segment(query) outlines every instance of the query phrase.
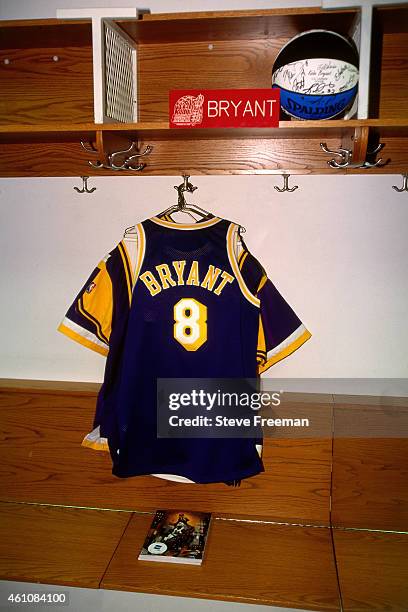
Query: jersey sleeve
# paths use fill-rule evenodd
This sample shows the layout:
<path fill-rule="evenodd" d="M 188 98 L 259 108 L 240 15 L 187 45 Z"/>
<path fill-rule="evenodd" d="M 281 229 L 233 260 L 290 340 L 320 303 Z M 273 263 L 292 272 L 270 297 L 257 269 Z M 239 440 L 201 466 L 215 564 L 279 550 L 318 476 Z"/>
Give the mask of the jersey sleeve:
<path fill-rule="evenodd" d="M 310 338 L 311 334 L 270 280 L 266 278 L 258 293 L 260 301 L 260 315 L 257 356 L 259 373 L 263 373 L 276 363 L 294 352 Z"/>
<path fill-rule="evenodd" d="M 109 344 L 112 327 L 113 303 L 113 290 L 112 281 L 106 264 L 110 255 L 101 261 L 91 274 L 68 310 L 57 330 L 73 340 L 101 354 L 107 356 L 109 349 Z"/>
<path fill-rule="evenodd" d="M 117 336 L 127 318 L 131 301 L 134 282 L 134 270 L 137 257 L 137 243 L 133 237 L 123 240 L 97 265 L 76 297 L 58 328 L 58 330 L 73 340 L 105 356 L 113 345 L 117 344 Z"/>
<path fill-rule="evenodd" d="M 99 392 L 92 431 L 85 436 L 81 446 L 103 451 L 109 451 L 107 434 L 110 430 L 112 420 L 111 407 L 107 399 L 115 381 L 115 372 L 120 361 L 120 354 L 132 297 L 135 276 L 134 274 L 138 253 L 137 239 L 131 235 L 122 240 L 94 269 L 67 312 L 57 330 L 73 340 L 107 357 L 103 386 Z"/>
<path fill-rule="evenodd" d="M 311 337 L 311 333 L 302 322 L 271 281 L 267 276 L 262 266 L 251 254 L 243 242 L 243 248 L 239 258 L 239 264 L 243 278 L 250 291 L 260 299 L 260 309 L 257 353 L 258 371 L 260 375 L 276 363 L 294 352 Z"/>

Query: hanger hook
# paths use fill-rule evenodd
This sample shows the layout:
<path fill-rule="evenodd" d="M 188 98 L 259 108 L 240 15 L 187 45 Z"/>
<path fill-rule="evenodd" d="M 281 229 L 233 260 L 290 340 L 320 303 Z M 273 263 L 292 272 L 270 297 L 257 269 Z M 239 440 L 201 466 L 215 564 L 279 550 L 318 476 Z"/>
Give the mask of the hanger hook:
<path fill-rule="evenodd" d="M 95 191 L 96 189 L 96 187 L 94 187 L 90 189 L 89 190 L 87 184 L 89 177 L 90 176 L 82 176 L 83 185 L 82 189 L 78 188 L 79 187 L 74 186 L 74 190 L 75 190 L 79 193 L 91 193 Z"/>
<path fill-rule="evenodd" d="M 282 174 L 282 175 L 284 182 L 284 187 L 282 188 L 277 187 L 279 186 L 274 186 L 275 190 L 276 190 L 279 192 L 292 192 L 294 191 L 299 187 L 296 185 L 291 188 L 288 187 L 288 180 L 290 176 L 290 174 Z"/>
<path fill-rule="evenodd" d="M 183 192 L 187 191 L 191 193 L 192 193 L 198 188 L 195 186 L 190 182 L 189 181 L 190 175 L 182 175 L 183 180 L 183 184 L 179 185 L 176 189 L 180 188 Z"/>
<path fill-rule="evenodd" d="M 183 185 L 178 185 L 180 186 L 174 186 L 178 193 L 178 208 L 181 210 L 185 209 L 186 203 L 184 196 L 184 190 Z"/>
<path fill-rule="evenodd" d="M 193 185 L 189 181 L 190 176 L 182 174 L 183 183 L 177 186 L 174 186 L 178 193 L 178 206 L 181 211 L 186 207 L 187 203 L 184 196 L 184 192 L 189 191 L 187 192 L 193 193 L 198 187 Z"/>
<path fill-rule="evenodd" d="M 400 193 L 405 191 L 408 192 L 408 174 L 404 174 L 403 177 L 403 184 L 401 188 L 400 188 L 395 185 L 392 186 L 393 189 Z"/>

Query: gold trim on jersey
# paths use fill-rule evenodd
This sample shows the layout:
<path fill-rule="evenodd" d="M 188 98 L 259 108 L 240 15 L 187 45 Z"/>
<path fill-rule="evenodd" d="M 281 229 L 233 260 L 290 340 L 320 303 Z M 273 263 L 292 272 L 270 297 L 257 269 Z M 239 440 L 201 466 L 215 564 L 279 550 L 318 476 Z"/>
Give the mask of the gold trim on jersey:
<path fill-rule="evenodd" d="M 86 436 L 82 442 L 81 441 L 81 446 L 88 448 L 90 448 L 96 451 L 102 451 L 104 452 L 109 451 L 109 446 L 107 442 L 99 442 L 97 441 L 93 442 L 87 441 Z"/>
<path fill-rule="evenodd" d="M 97 426 L 94 430 L 86 435 L 83 439 L 81 443 L 82 446 L 98 451 L 109 451 L 109 447 L 107 438 L 100 436 L 100 426 Z"/>
<path fill-rule="evenodd" d="M 144 229 L 142 223 L 138 223 L 135 227 L 137 234 L 137 259 L 134 272 L 134 284 L 137 282 L 142 265 L 144 259 L 146 246 L 146 239 Z"/>
<path fill-rule="evenodd" d="M 259 293 L 265 284 L 268 279 L 266 274 L 264 274 L 263 277 L 262 277 L 257 290 L 257 293 Z"/>
<path fill-rule="evenodd" d="M 253 295 L 249 290 L 246 285 L 243 278 L 236 258 L 235 243 L 238 234 L 239 226 L 233 223 L 231 223 L 228 229 L 226 243 L 227 241 L 227 250 L 229 261 L 242 293 L 247 300 L 254 305 L 259 308 L 260 306 L 260 300 Z"/>
<path fill-rule="evenodd" d="M 259 364 L 258 369 L 259 374 L 263 373 L 273 365 L 286 357 L 302 346 L 312 335 L 302 324 L 292 335 L 277 347 L 268 352 L 269 357 L 263 365 Z"/>
<path fill-rule="evenodd" d="M 108 344 L 110 339 L 112 318 L 112 297 L 113 289 L 111 279 L 107 271 L 105 262 L 102 260 L 98 266 L 99 270 L 93 281 L 98 284 L 98 297 L 95 301 L 93 292 L 83 291 L 77 301 L 77 305 L 78 311 L 96 327 L 96 334 L 101 341 Z M 106 309 L 106 304 L 111 304 L 107 312 Z"/>
<path fill-rule="evenodd" d="M 264 331 L 261 314 L 259 314 L 259 325 L 258 332 L 257 355 L 257 359 L 261 364 L 265 363 L 267 354 L 266 351 L 266 344 Z"/>
<path fill-rule="evenodd" d="M 246 258 L 248 254 L 248 251 L 242 251 L 238 259 L 238 262 L 240 270 L 242 270 L 243 265 Z"/>
<path fill-rule="evenodd" d="M 118 244 L 118 248 L 122 259 L 127 284 L 129 300 L 129 304 L 131 304 L 132 293 L 132 289 L 134 285 L 134 272 L 131 265 L 129 253 L 126 245 L 123 240 Z"/>
<path fill-rule="evenodd" d="M 83 336 L 77 332 L 70 328 L 62 322 L 57 329 L 57 330 L 65 335 L 71 339 L 96 352 L 104 356 L 107 356 L 109 351 L 108 348 L 98 344 L 90 339 Z M 72 322 L 67 321 L 69 325 Z"/>
<path fill-rule="evenodd" d="M 178 223 L 173 221 L 167 221 L 156 216 L 150 218 L 150 222 L 151 221 L 159 225 L 169 228 L 181 230 L 197 230 L 215 225 L 222 219 L 215 217 L 207 221 L 186 224 L 182 223 Z"/>
<path fill-rule="evenodd" d="M 89 314 L 85 309 L 81 303 L 82 296 L 78 299 L 77 306 L 78 310 L 82 316 L 92 323 L 96 328 L 96 334 L 99 339 L 103 342 L 108 343 L 110 334 L 111 328 L 108 329 L 109 335 L 105 336 L 102 329 L 102 326 L 99 320 Z"/>

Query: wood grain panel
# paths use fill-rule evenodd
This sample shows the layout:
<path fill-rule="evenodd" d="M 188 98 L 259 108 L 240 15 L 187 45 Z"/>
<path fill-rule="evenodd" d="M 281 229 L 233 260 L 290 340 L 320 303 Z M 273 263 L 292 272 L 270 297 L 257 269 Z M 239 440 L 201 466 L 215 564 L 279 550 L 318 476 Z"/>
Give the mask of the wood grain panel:
<path fill-rule="evenodd" d="M 58 132 L 58 141 L 61 135 L 95 134 L 95 131 L 122 133 L 126 135 L 129 139 L 137 134 L 144 134 L 155 139 L 166 136 L 185 139 L 233 136 L 238 139 L 245 138 L 296 138 L 300 139 L 340 138 L 346 133 L 353 136 L 355 128 L 372 128 L 381 129 L 381 133 L 390 137 L 408 136 L 408 125 L 404 119 L 381 119 L 375 118 L 359 120 L 354 119 L 348 120 L 291 120 L 289 118 L 279 121 L 279 128 L 168 128 L 168 120 L 130 123 L 112 123 L 96 124 L 92 122 L 73 124 L 68 121 L 60 121 L 56 123 L 43 122 L 30 125 L 22 124 L 0 124 L 1 141 L 13 142 L 5 139 L 10 133 L 10 138 L 20 133 L 24 133 L 27 138 L 41 138 L 47 135 L 54 135 L 54 141 Z"/>
<path fill-rule="evenodd" d="M 208 539 L 206 555 L 201 567 L 138 561 L 137 558 L 152 516 L 134 515 L 102 581 L 101 588 L 131 591 L 153 592 L 160 594 L 229 600 L 315 610 L 339 610 L 336 576 L 331 544 L 330 530 L 326 528 L 306 528 L 277 525 L 218 520 L 213 520 Z"/>
<path fill-rule="evenodd" d="M 298 174 L 306 174 L 314 172 L 325 173 L 337 172 L 327 165 L 327 157 L 319 147 L 320 140 L 297 139 L 283 140 L 259 140 L 255 139 L 229 140 L 225 139 L 181 140 L 170 138 L 166 140 L 152 140 L 147 138 L 139 143 L 142 150 L 147 143 L 153 146 L 152 153 L 145 158 L 146 166 L 142 172 L 143 175 L 179 175 L 187 173 L 191 175 L 214 174 L 250 174 L 289 171 Z M 88 164 L 88 160 L 96 161 L 97 156 L 92 156 L 81 149 L 79 142 L 58 143 L 46 142 L 27 143 L 22 147 L 21 143 L 0 143 L 0 176 L 79 176 L 83 175 L 96 176 L 138 176 L 138 172 L 124 171 L 115 172 L 109 169 L 95 170 Z M 340 146 L 340 139 L 327 140 L 329 148 Z"/>
<path fill-rule="evenodd" d="M 263 515 L 282 521 L 328 524 L 331 459 L 331 439 L 278 440 L 266 439 L 264 455 L 265 473 L 243 481 L 240 487 L 234 488 L 222 484 L 202 485 L 179 484 L 148 476 L 126 479 L 115 478 L 111 473 L 111 462 L 108 453 L 94 451 L 80 446 L 83 435 L 91 429 L 96 396 L 46 391 L 42 393 L 26 390 L 10 393 L 5 390 L 0 393 L 2 454 L 0 465 L 0 499 L 10 501 L 25 501 L 94 507 L 145 510 L 152 510 L 161 505 L 178 507 L 183 505 L 195 509 L 247 515 Z M 331 407 L 323 404 L 315 410 L 330 414 Z"/>
<path fill-rule="evenodd" d="M 166 140 L 154 140 L 148 137 L 140 141 L 141 148 L 148 144 L 153 146 L 153 152 L 144 159 L 147 165 L 139 175 L 162 175 L 180 176 L 186 173 L 192 175 L 241 174 L 278 174 L 288 170 L 291 174 L 354 174 L 364 172 L 396 174 L 405 172 L 408 165 L 408 150 L 403 138 L 380 139 L 387 144 L 380 156 L 385 160 L 391 160 L 387 165 L 371 170 L 341 170 L 331 169 L 326 162 L 331 158 L 322 152 L 319 145 L 322 140 L 300 139 L 281 140 L 275 138 L 270 140 L 249 138 L 238 140 L 215 139 L 192 140 L 173 138 Z M 71 137 L 61 138 L 61 142 L 26 142 L 0 143 L 0 177 L 39 176 L 105 176 L 109 177 L 132 176 L 139 176 L 138 172 L 124 171 L 115 172 L 108 169 L 93 169 L 87 161 L 94 161 L 98 158 L 87 153 L 78 145 L 82 135 L 78 135 L 77 142 L 71 142 Z M 326 139 L 327 146 L 331 149 L 335 149 L 342 145 L 340 139 Z"/>
<path fill-rule="evenodd" d="M 345 34 L 349 32 L 355 17 L 355 12 L 351 10 L 325 11 L 315 7 L 294 8 L 236 11 L 209 11 L 205 12 L 145 14 L 142 20 L 135 21 L 115 20 L 132 38 L 140 43 L 173 42 L 188 41 L 192 42 L 203 41 L 242 39 L 262 39 L 283 37 L 287 40 L 302 31 L 315 28 L 332 28 Z M 186 18 L 190 22 L 186 26 Z"/>
<path fill-rule="evenodd" d="M 395 534 L 360 531 L 345 531 L 334 528 L 333 533 L 337 565 L 344 612 L 388 611 L 397 612 L 406 612 L 408 603 L 408 534 Z"/>
<path fill-rule="evenodd" d="M 131 515 L 126 513 L 104 511 L 57 508 L 19 504 L 0 503 L 0 578 L 4 580 L 24 581 L 94 588 L 98 588 L 104 572 Z"/>
<path fill-rule="evenodd" d="M 47 392 L 56 395 L 70 395 L 74 395 L 91 396 L 93 399 L 100 390 L 101 383 L 95 383 L 85 382 L 44 380 L 22 379 L 10 379 L 0 378 L 0 388 L 1 392 L 14 393 L 21 393 L 22 390 L 29 390 L 30 394 L 41 393 Z"/>
<path fill-rule="evenodd" d="M 34 20 L 0 20 L 0 49 L 14 49 L 18 40 L 18 48 L 23 49 L 27 49 L 39 47 L 44 48 L 57 47 L 92 46 L 92 27 L 90 19 L 75 20 L 43 19 Z"/>
<path fill-rule="evenodd" d="M 332 517 L 333 525 L 377 529 L 408 530 L 408 413 L 407 398 L 402 398 L 399 403 L 394 400 L 394 405 L 385 398 L 378 398 L 377 402 L 360 400 L 351 404 L 335 404 L 335 433 L 333 449 L 333 480 Z"/>
<path fill-rule="evenodd" d="M 384 165 L 382 165 L 373 169 L 375 173 L 405 174 L 408 166 L 408 148 L 406 138 L 384 134 L 383 134 L 381 130 L 374 130 L 379 133 L 374 140 L 385 145 L 378 154 L 370 161 L 375 161 L 381 158 Z M 372 170 L 364 170 L 365 173 L 370 173 Z M 373 149 L 372 148 L 370 143 L 369 150 Z"/>
<path fill-rule="evenodd" d="M 310 139 L 268 140 L 247 139 L 243 140 L 217 140 L 185 141 L 181 142 L 170 140 L 153 142 L 154 149 L 143 172 L 147 174 L 178 174 L 185 169 L 190 175 L 203 174 L 230 173 L 264 173 L 262 172 L 289 170 L 293 173 L 309 173 L 317 169 L 321 172 L 333 172 L 327 164 L 327 156 L 320 150 L 319 141 Z M 340 140 L 334 139 L 327 143 L 329 147 L 340 147 Z"/>
<path fill-rule="evenodd" d="M 10 124 L 17 123 L 32 124 L 39 122 L 55 122 L 64 120 L 73 123 L 93 121 L 92 47 L 55 47 L 54 48 L 8 49 L 0 51 L 0 88 L 2 92 L 0 99 L 0 122 Z M 5 59 L 9 60 L 10 64 L 4 64 Z M 58 61 L 53 60 L 53 56 L 58 57 Z"/>
<path fill-rule="evenodd" d="M 273 62 L 286 39 L 278 37 L 265 40 L 247 40 L 215 41 L 210 49 L 207 42 L 191 43 L 139 45 L 139 70 L 138 74 L 139 84 L 139 121 L 168 120 L 169 105 L 168 98 L 170 90 L 178 89 L 257 88 L 270 88 Z"/>
<path fill-rule="evenodd" d="M 393 32 L 395 33 L 384 34 L 382 41 L 382 54 L 379 105 L 379 117 L 384 118 L 404 118 L 408 119 L 408 32 Z M 408 22 L 408 9 L 405 13 L 405 21 Z"/>
<path fill-rule="evenodd" d="M 373 7 L 373 13 L 375 21 L 375 25 L 380 24 L 382 31 L 387 33 L 402 32 L 408 33 L 408 4 L 405 3 L 401 5 L 381 6 Z"/>
<path fill-rule="evenodd" d="M 342 142 L 342 147 L 352 151 L 352 163 L 357 164 L 362 164 L 366 161 L 367 153 L 367 148 L 369 136 L 369 127 L 356 127 L 353 133 L 347 133 L 343 135 Z"/>
<path fill-rule="evenodd" d="M 0 143 L 0 176 L 4 177 L 35 176 L 56 176 L 111 175 L 110 171 L 93 170 L 87 161 L 92 157 L 81 148 L 78 140 L 77 142 L 46 142 L 34 143 L 30 142 L 24 143 Z"/>

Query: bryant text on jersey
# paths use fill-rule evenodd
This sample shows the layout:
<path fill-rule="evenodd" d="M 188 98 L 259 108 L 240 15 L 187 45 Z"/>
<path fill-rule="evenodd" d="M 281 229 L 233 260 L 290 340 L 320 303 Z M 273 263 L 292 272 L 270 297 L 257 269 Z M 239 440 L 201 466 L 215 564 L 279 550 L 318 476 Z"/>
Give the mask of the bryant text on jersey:
<path fill-rule="evenodd" d="M 204 271 L 199 269 L 199 261 L 193 260 L 187 271 L 186 268 L 186 260 L 179 261 L 171 261 L 174 277 L 169 265 L 164 263 L 155 266 L 157 272 L 157 276 L 149 269 L 139 276 L 153 297 L 162 291 L 171 287 L 186 285 L 201 286 L 219 296 L 227 283 L 231 283 L 235 280 L 233 276 L 210 263 Z"/>

